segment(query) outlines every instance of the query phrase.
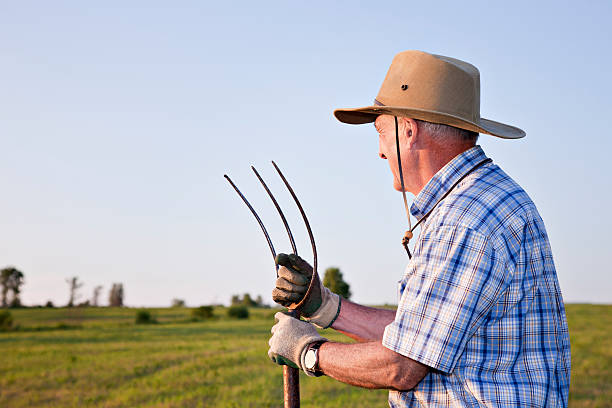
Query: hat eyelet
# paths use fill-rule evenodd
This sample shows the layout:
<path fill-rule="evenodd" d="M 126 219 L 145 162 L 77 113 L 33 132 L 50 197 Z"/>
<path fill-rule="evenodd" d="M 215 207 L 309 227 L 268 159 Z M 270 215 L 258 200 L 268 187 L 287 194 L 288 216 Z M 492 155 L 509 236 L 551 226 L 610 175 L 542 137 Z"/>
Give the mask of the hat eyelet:
<path fill-rule="evenodd" d="M 401 84 L 401 89 L 404 91 L 408 89 L 408 85 L 407 84 L 403 84 L 402 86 Z"/>

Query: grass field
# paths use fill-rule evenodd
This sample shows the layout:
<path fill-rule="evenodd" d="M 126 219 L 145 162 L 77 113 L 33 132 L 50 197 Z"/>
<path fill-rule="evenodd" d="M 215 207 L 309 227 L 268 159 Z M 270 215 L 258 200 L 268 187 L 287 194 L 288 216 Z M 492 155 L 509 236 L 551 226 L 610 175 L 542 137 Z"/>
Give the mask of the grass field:
<path fill-rule="evenodd" d="M 214 311 L 220 318 L 212 321 L 190 322 L 190 308 L 149 309 L 158 320 L 158 324 L 134 325 L 136 309 L 120 308 L 75 308 L 71 309 L 19 309 L 11 311 L 19 330 L 0 334 L 0 407 L 75 407 L 79 406 L 118 407 L 282 407 L 282 370 L 267 359 L 267 344 L 274 311 L 269 309 L 252 309 L 249 320 L 233 320 L 225 317 L 225 310 L 219 308 Z M 572 379 L 570 407 L 612 407 L 612 306 L 568 305 L 567 309 L 572 345 Z M 347 386 L 325 377 L 315 379 L 301 376 L 302 407 L 386 407 L 386 391 L 368 391 Z M 325 336 L 338 340 L 343 337 L 326 330 Z"/>

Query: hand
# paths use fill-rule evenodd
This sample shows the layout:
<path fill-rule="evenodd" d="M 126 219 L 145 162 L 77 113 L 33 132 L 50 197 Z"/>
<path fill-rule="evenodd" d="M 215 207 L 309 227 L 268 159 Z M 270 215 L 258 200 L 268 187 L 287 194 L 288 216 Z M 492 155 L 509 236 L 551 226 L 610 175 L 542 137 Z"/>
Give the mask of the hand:
<path fill-rule="evenodd" d="M 271 329 L 272 336 L 269 341 L 269 347 L 268 355 L 272 361 L 280 365 L 288 365 L 296 368 L 303 369 L 303 359 L 308 345 L 316 341 L 323 340 L 327 340 L 318 334 L 314 326 L 309 323 L 296 319 L 281 312 L 274 314 L 277 322 Z"/>
<path fill-rule="evenodd" d="M 330 327 L 339 314 L 341 305 L 340 297 L 332 292 L 322 284 L 319 278 L 315 275 L 316 281 L 308 296 L 304 299 L 313 275 L 313 269 L 308 263 L 298 256 L 293 254 L 279 254 L 276 258 L 276 263 L 281 266 L 279 269 L 275 287 L 272 293 L 273 301 L 285 307 L 292 307 L 303 301 L 300 311 L 303 317 L 308 321 L 322 328 Z"/>

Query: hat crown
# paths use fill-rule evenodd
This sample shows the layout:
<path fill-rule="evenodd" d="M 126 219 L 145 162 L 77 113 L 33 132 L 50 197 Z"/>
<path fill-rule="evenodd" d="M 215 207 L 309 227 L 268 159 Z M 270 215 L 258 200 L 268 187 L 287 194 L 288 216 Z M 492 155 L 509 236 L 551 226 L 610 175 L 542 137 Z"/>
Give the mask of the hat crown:
<path fill-rule="evenodd" d="M 446 114 L 477 123 L 480 119 L 480 80 L 478 68 L 466 62 L 452 58 L 419 51 L 405 51 L 396 55 L 393 60 L 376 99 L 380 103 L 388 107 L 408 107 L 421 110 Z"/>

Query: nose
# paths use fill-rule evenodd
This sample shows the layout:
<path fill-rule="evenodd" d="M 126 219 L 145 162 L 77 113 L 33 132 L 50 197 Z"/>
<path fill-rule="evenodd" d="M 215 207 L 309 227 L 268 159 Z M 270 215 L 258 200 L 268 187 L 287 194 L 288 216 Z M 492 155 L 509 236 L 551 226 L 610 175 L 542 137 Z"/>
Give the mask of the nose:
<path fill-rule="evenodd" d="M 377 130 L 379 134 L 379 152 L 378 154 L 381 159 L 387 159 L 386 155 L 383 152 L 384 141 L 383 140 L 383 136 L 382 132 L 378 131 L 378 128 Z"/>

